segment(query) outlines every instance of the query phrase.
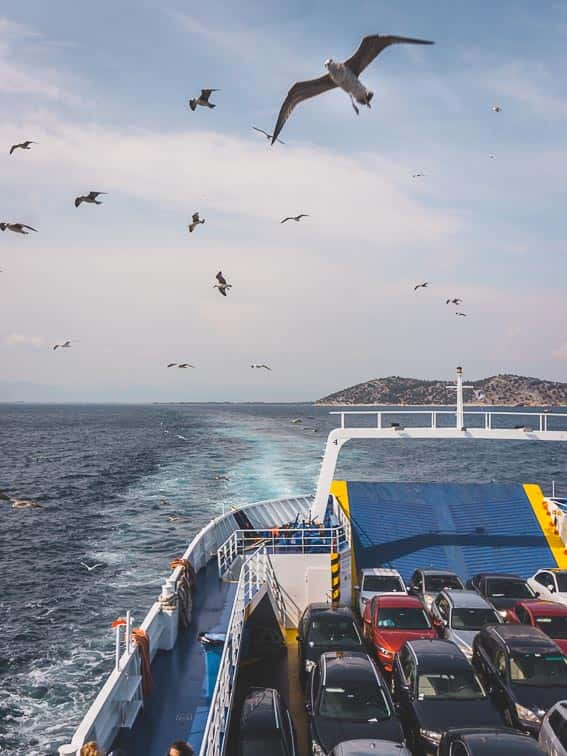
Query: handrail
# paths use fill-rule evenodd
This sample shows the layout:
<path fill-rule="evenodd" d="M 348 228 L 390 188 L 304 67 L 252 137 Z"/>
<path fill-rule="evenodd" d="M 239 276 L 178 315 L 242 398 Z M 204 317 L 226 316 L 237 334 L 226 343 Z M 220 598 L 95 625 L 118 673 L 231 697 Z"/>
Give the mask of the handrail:
<path fill-rule="evenodd" d="M 376 416 L 376 428 L 380 429 L 384 428 L 383 419 L 386 415 L 392 417 L 422 415 L 431 416 L 431 422 L 425 425 L 412 424 L 411 427 L 422 427 L 435 429 L 439 427 L 437 423 L 437 416 L 441 415 L 458 417 L 458 411 L 449 409 L 415 410 L 402 409 L 398 410 L 390 409 L 388 410 L 350 410 L 332 411 L 328 414 L 341 416 L 341 429 L 350 428 L 365 427 L 367 426 L 345 426 L 345 417 L 363 415 Z M 463 410 L 463 417 L 474 416 L 484 417 L 484 429 L 496 430 L 493 424 L 493 418 L 502 417 L 514 417 L 526 419 L 536 419 L 539 432 L 548 432 L 548 418 L 564 418 L 567 423 L 567 413 L 496 410 Z M 509 429 L 502 425 L 501 429 Z"/>

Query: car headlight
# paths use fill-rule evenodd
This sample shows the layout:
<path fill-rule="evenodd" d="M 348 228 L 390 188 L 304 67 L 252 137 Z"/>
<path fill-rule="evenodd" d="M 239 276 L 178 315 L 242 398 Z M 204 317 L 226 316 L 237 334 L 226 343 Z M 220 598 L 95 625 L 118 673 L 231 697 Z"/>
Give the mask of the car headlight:
<path fill-rule="evenodd" d="M 537 710 L 538 714 L 530 709 L 519 704 L 515 704 L 516 712 L 520 720 L 527 722 L 539 724 L 542 717 L 538 715 L 541 710 Z"/>
<path fill-rule="evenodd" d="M 316 664 L 313 660 L 306 660 L 305 663 L 305 670 L 308 674 L 309 673 L 315 668 Z"/>
<path fill-rule="evenodd" d="M 507 618 L 508 614 L 508 610 L 507 609 L 503 609 L 501 610 L 497 610 L 497 613 L 503 620 Z"/>
<path fill-rule="evenodd" d="M 420 728 L 420 733 L 421 737 L 433 744 L 438 745 L 441 739 L 441 733 L 436 731 Z"/>
<path fill-rule="evenodd" d="M 312 743 L 312 754 L 315 756 L 325 756 L 325 752 L 321 747 L 319 744 L 314 741 Z"/>
<path fill-rule="evenodd" d="M 392 658 L 394 657 L 394 653 L 388 649 L 380 646 L 376 644 L 376 650 L 381 654 L 387 657 L 388 658 Z"/>

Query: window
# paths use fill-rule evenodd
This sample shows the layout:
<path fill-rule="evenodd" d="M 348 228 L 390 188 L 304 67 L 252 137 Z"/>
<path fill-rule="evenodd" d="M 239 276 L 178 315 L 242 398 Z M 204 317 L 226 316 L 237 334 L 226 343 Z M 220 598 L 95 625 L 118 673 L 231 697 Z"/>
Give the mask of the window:
<path fill-rule="evenodd" d="M 341 649 L 358 648 L 361 644 L 361 640 L 357 630 L 352 620 L 348 617 L 342 618 L 338 618 L 335 616 L 316 615 L 311 624 L 308 634 L 307 639 L 310 644 L 325 647 L 336 649 Z"/>
<path fill-rule="evenodd" d="M 448 574 L 446 575 L 427 575 L 425 578 L 425 588 L 424 590 L 430 593 L 437 593 L 447 588 L 454 589 L 463 589 L 464 587 L 459 577 L 455 575 Z"/>
<path fill-rule="evenodd" d="M 554 574 L 557 582 L 558 590 L 560 592 L 567 592 L 567 572 L 559 572 Z"/>
<path fill-rule="evenodd" d="M 323 690 L 318 712 L 320 716 L 336 719 L 372 722 L 379 722 L 391 718 L 390 706 L 381 688 L 375 683 L 361 681 L 355 685 L 351 682 L 344 685 L 328 686 Z"/>
<path fill-rule="evenodd" d="M 406 679 L 406 681 L 411 690 L 413 689 L 415 681 L 415 666 L 413 658 L 406 647 L 400 661 L 403 673 Z"/>
<path fill-rule="evenodd" d="M 440 615 L 443 620 L 448 621 L 449 613 L 449 605 L 446 599 L 440 596 L 437 605 L 438 610 Z"/>
<path fill-rule="evenodd" d="M 525 608 L 521 607 L 517 607 L 514 611 L 518 619 L 521 624 L 526 624 L 531 625 L 531 622 L 529 614 Z"/>
<path fill-rule="evenodd" d="M 495 660 L 495 664 L 496 670 L 498 674 L 501 679 L 505 679 L 507 671 L 506 656 L 504 650 L 498 650 L 496 654 Z"/>
<path fill-rule="evenodd" d="M 550 637 L 556 639 L 567 639 L 567 616 L 535 616 L 535 625 L 538 627 Z"/>
<path fill-rule="evenodd" d="M 516 651 L 510 659 L 510 676 L 513 683 L 518 684 L 546 687 L 553 686 L 567 686 L 567 659 L 561 654 L 520 653 Z"/>
<path fill-rule="evenodd" d="M 551 728 L 563 747 L 567 749 L 567 723 L 559 710 L 555 710 L 549 718 L 549 724 Z"/>
<path fill-rule="evenodd" d="M 465 668 L 454 672 L 442 673 L 423 673 L 419 674 L 418 695 L 419 700 L 437 699 L 452 700 L 476 700 L 486 698 L 486 694 L 479 680 L 471 670 Z"/>
<path fill-rule="evenodd" d="M 465 608 L 455 608 L 452 613 L 451 622 L 452 628 L 460 630 L 474 631 L 482 629 L 485 625 L 498 623 L 498 618 L 494 610 L 490 609 L 474 608 L 469 609 Z"/>
<path fill-rule="evenodd" d="M 533 579 L 541 585 L 546 586 L 554 582 L 550 573 L 546 572 L 541 572 Z"/>
<path fill-rule="evenodd" d="M 450 751 L 450 756 L 470 756 L 467 747 L 461 742 L 459 741 L 452 744 Z"/>
<path fill-rule="evenodd" d="M 405 593 L 404 587 L 398 577 L 394 575 L 364 575 L 363 582 L 361 589 L 363 591 L 382 593 L 393 593 L 391 592 Z"/>
<path fill-rule="evenodd" d="M 526 598 L 533 598 L 534 594 L 526 582 L 519 580 L 504 579 L 491 579 L 487 581 L 487 587 L 486 592 L 489 597 L 494 598 L 515 598 L 519 599 Z"/>
<path fill-rule="evenodd" d="M 430 629 L 431 625 L 427 616 L 424 610 L 420 608 L 398 608 L 382 607 L 379 611 L 378 616 L 377 627 L 386 630 L 397 630 Z"/>
<path fill-rule="evenodd" d="M 422 589 L 423 584 L 422 577 L 421 573 L 417 572 L 413 575 L 411 582 L 414 587 L 419 591 L 423 590 Z"/>

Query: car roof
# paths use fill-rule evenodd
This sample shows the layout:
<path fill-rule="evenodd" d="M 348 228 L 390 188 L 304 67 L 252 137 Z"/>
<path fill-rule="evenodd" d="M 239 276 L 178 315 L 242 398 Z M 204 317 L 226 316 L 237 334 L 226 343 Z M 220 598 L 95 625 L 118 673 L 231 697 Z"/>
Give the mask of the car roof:
<path fill-rule="evenodd" d="M 423 609 L 423 605 L 421 601 L 417 596 L 400 593 L 398 594 L 380 595 L 375 597 L 374 600 L 379 608 L 387 607 L 392 608 L 414 607 Z"/>
<path fill-rule="evenodd" d="M 332 753 L 336 756 L 368 756 L 368 754 L 376 754 L 376 756 L 395 756 L 404 753 L 409 753 L 403 744 L 393 742 L 386 740 L 362 739 L 356 739 L 352 740 L 344 741 L 334 747 Z"/>
<path fill-rule="evenodd" d="M 268 733 L 272 733 L 276 727 L 275 701 L 279 696 L 277 690 L 270 688 L 252 688 L 248 693 L 243 703 L 241 717 L 241 730 L 244 731 L 249 728 L 253 729 L 255 734 L 262 732 Z"/>
<path fill-rule="evenodd" d="M 377 680 L 378 676 L 376 669 L 369 655 L 365 652 L 347 651 L 332 651 L 323 653 L 320 659 L 320 663 L 324 671 L 325 683 L 326 685 L 343 682 L 347 680 L 362 682 L 368 680 Z"/>
<path fill-rule="evenodd" d="M 353 613 L 349 606 L 342 605 L 334 607 L 327 603 L 314 603 L 307 606 L 304 614 L 310 613 L 319 615 L 324 614 L 329 616 L 346 617 L 353 619 Z"/>
<path fill-rule="evenodd" d="M 451 641 L 440 639 L 418 639 L 407 641 L 406 645 L 410 646 L 418 660 L 418 666 L 421 671 L 432 672 L 438 670 L 447 670 L 447 663 L 450 663 L 451 668 L 459 666 L 470 668 L 470 664 L 464 655 L 456 645 Z"/>
<path fill-rule="evenodd" d="M 371 568 L 361 568 L 361 575 L 374 575 L 395 576 L 401 578 L 401 576 L 398 570 L 392 568 L 378 567 Z"/>
<path fill-rule="evenodd" d="M 567 573 L 567 569 L 557 567 L 553 567 L 551 568 L 541 568 L 537 571 L 539 572 L 544 571 L 552 572 L 556 574 L 561 573 Z"/>
<path fill-rule="evenodd" d="M 535 754 L 542 753 L 541 749 L 537 742 L 529 736 L 511 729 L 502 727 L 473 727 L 469 728 L 456 728 L 446 731 L 446 738 L 452 741 L 458 739 L 469 745 L 489 745 L 491 754 L 504 756 L 512 752 L 520 754 Z"/>
<path fill-rule="evenodd" d="M 441 593 L 449 602 L 454 608 L 486 608 L 493 609 L 492 605 L 482 596 L 475 591 L 469 590 L 454 591 L 450 589 L 448 590 L 443 590 Z"/>
<path fill-rule="evenodd" d="M 525 578 L 521 577 L 521 576 L 510 573 L 486 572 L 481 572 L 473 576 L 473 578 L 483 578 L 487 579 L 492 578 L 516 580 L 520 581 L 525 582 Z"/>
<path fill-rule="evenodd" d="M 502 624 L 497 626 L 488 625 L 480 632 L 485 634 L 494 635 L 503 641 L 511 648 L 521 651 L 529 652 L 534 650 L 552 652 L 558 652 L 559 650 L 556 644 L 544 633 L 539 629 L 530 625 Z"/>
<path fill-rule="evenodd" d="M 529 599 L 524 601 L 519 601 L 515 606 L 522 606 L 530 611 L 536 616 L 567 616 L 567 607 L 566 605 L 551 601 L 534 599 Z"/>
<path fill-rule="evenodd" d="M 451 570 L 438 569 L 430 568 L 420 568 L 415 571 L 420 572 L 425 575 L 454 575 L 458 577 L 458 574 Z"/>

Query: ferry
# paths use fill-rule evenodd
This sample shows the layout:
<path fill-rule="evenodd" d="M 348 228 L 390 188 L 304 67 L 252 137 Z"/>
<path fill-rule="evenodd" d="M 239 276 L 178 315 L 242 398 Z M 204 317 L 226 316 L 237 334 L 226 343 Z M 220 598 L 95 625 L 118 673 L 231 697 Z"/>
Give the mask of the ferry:
<path fill-rule="evenodd" d="M 363 440 L 448 440 L 458 442 L 567 442 L 567 414 L 494 410 L 490 408 L 464 409 L 462 368 L 456 368 L 456 408 L 441 410 L 334 411 L 338 422 L 327 439 L 314 495 L 257 502 L 224 512 L 201 530 L 174 562 L 155 602 L 137 628 L 128 611 L 113 624 L 115 656 L 113 669 L 68 743 L 59 747 L 60 756 L 79 755 L 84 744 L 94 740 L 103 753 L 163 756 L 173 741 L 187 742 L 199 756 L 242 753 L 239 742 L 243 703 L 250 690 L 256 691 L 253 708 L 259 719 L 266 702 L 281 719 L 288 717 L 295 733 L 286 750 L 299 756 L 327 752 L 309 741 L 309 708 L 301 678 L 307 671 L 301 667 L 299 620 L 308 606 L 351 607 L 355 614 L 359 605 L 359 571 L 382 567 L 397 571 L 407 583 L 414 571 L 425 568 L 454 572 L 464 581 L 484 572 L 513 573 L 527 579 L 541 569 L 567 568 L 567 501 L 544 493 L 537 484 L 455 483 L 392 483 L 372 482 L 335 480 L 336 464 L 343 445 Z M 334 753 L 355 753 L 342 745 Z M 380 753 L 372 743 L 368 742 L 368 753 Z"/>

